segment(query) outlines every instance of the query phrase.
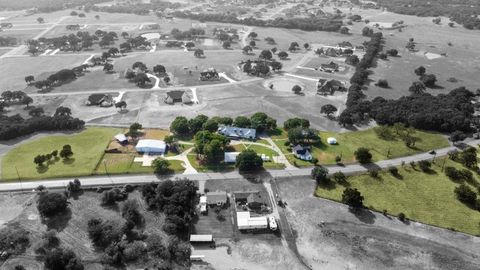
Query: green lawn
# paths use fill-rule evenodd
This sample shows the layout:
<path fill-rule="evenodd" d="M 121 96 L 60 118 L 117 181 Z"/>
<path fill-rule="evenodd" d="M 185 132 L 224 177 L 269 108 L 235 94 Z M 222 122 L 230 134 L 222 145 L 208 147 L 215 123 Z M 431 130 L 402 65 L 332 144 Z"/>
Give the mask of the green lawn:
<path fill-rule="evenodd" d="M 365 198 L 363 203 L 368 207 L 380 211 L 387 210 L 389 214 L 397 215 L 402 212 L 410 219 L 424 223 L 446 228 L 452 228 L 459 231 L 475 235 L 480 235 L 480 212 L 472 209 L 457 200 L 454 193 L 454 188 L 460 184 L 451 181 L 441 170 L 444 159 L 440 158 L 438 166 L 434 165 L 432 173 L 424 173 L 418 170 L 414 170 L 408 165 L 403 168 L 399 168 L 400 178 L 393 177 L 389 172 L 382 172 L 379 179 L 372 178 L 368 174 L 350 177 L 348 178 L 348 182 L 352 188 L 357 188 Z M 315 195 L 321 197 L 338 201 L 341 200 L 342 193 L 345 187 L 337 184 L 334 187 L 330 186 L 327 188 L 317 187 Z M 462 168 L 462 166 L 451 161 L 447 161 L 446 166 L 454 166 L 458 168 Z"/>
<path fill-rule="evenodd" d="M 191 165 L 199 172 L 224 172 L 233 171 L 235 168 L 234 164 L 226 164 L 222 162 L 223 163 L 215 164 L 200 164 L 196 157 L 196 155 L 192 150 L 192 153 L 187 155 L 187 157 Z"/>
<path fill-rule="evenodd" d="M 16 170 L 17 168 L 21 179 L 30 179 L 28 180 L 61 177 L 69 177 L 91 175 L 102 157 L 108 144 L 112 139 L 114 135 L 118 133 L 120 129 L 110 128 L 102 128 L 92 127 L 73 135 L 59 135 L 47 137 L 23 144 L 11 150 L 2 160 L 2 181 L 13 181 L 18 179 Z M 71 145 L 74 154 L 69 162 L 58 159 L 47 164 L 43 168 L 39 168 L 33 162 L 34 157 L 39 154 L 45 154 L 50 153 L 54 150 L 60 150 L 66 144 Z"/>
<path fill-rule="evenodd" d="M 312 155 L 318 159 L 320 164 L 335 164 L 335 156 L 341 156 L 343 164 L 355 163 L 354 152 L 360 147 L 365 147 L 371 150 L 374 161 L 382 160 L 411 155 L 449 146 L 447 139 L 439 134 L 426 132 L 417 130 L 413 136 L 417 137 L 419 140 L 413 148 L 407 147 L 403 141 L 398 138 L 390 140 L 379 139 L 373 128 L 363 131 L 347 132 L 343 133 L 327 132 L 319 132 L 322 143 L 313 147 Z M 298 166 L 304 166 L 311 165 L 311 163 L 301 161 L 295 158 L 284 144 L 287 140 L 283 131 L 282 135 L 275 137 L 274 141 L 285 154 L 291 163 L 296 162 Z M 337 139 L 338 145 L 328 145 L 326 142 L 328 137 L 333 137 Z"/>
<path fill-rule="evenodd" d="M 95 173 L 100 175 L 109 174 L 143 174 L 141 173 L 149 174 L 153 174 L 153 168 L 149 167 L 145 167 L 139 162 L 133 162 L 134 158 L 138 155 L 131 153 L 133 154 L 105 154 L 102 159 L 95 171 Z M 181 173 L 185 170 L 183 166 L 181 161 L 173 160 L 169 160 L 170 164 L 170 169 L 177 173 Z"/>

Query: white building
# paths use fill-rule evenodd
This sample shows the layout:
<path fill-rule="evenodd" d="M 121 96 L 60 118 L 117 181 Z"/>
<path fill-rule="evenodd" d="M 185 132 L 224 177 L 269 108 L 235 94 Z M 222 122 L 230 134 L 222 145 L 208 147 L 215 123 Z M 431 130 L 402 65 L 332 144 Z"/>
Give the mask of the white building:
<path fill-rule="evenodd" d="M 237 156 L 241 153 L 239 152 L 225 152 L 224 157 L 224 162 L 227 163 L 235 163 L 236 161 Z"/>
<path fill-rule="evenodd" d="M 158 140 L 146 139 L 142 139 L 144 140 L 139 140 L 136 146 L 136 148 L 137 152 L 149 154 L 149 153 L 160 154 L 164 154 L 166 151 L 166 145 L 164 141 Z"/>
<path fill-rule="evenodd" d="M 120 143 L 122 144 L 127 143 L 128 143 L 128 138 L 123 134 L 116 134 L 114 138 Z"/>
<path fill-rule="evenodd" d="M 250 216 L 250 212 L 237 212 L 237 225 L 239 230 L 265 229 L 268 228 L 268 224 L 267 217 L 252 217 Z"/>
<path fill-rule="evenodd" d="M 327 138 L 327 143 L 331 145 L 336 145 L 337 143 L 337 139 L 332 137 L 328 137 L 330 138 Z"/>

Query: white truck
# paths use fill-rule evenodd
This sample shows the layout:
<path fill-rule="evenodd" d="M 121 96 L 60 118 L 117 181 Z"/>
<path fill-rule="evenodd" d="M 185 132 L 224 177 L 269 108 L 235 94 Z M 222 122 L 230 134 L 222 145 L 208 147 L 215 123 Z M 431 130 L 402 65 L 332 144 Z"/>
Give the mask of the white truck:
<path fill-rule="evenodd" d="M 274 217 L 273 216 L 269 216 L 271 217 L 268 217 L 268 223 L 270 230 L 275 231 L 278 229 L 278 226 Z"/>

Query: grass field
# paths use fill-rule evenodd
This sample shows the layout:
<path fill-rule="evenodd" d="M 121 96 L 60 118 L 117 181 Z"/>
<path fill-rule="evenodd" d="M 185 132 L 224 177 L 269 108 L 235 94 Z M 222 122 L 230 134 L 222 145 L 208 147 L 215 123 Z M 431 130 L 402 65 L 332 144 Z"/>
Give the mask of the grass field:
<path fill-rule="evenodd" d="M 450 228 L 467 233 L 476 235 L 480 235 L 480 212 L 472 209 L 457 200 L 454 193 L 454 189 L 458 184 L 449 180 L 441 170 L 443 159 L 439 159 L 438 166 L 434 164 L 432 173 L 423 173 L 418 169 L 414 170 L 409 165 L 399 169 L 399 173 L 402 177 L 395 177 L 387 172 L 382 172 L 377 180 L 367 174 L 348 178 L 349 185 L 353 188 L 357 188 L 365 198 L 363 203 L 368 207 L 380 211 L 387 210 L 389 214 L 397 215 L 402 212 L 410 219 L 424 223 L 438 226 L 446 228 Z M 318 187 L 315 191 L 315 195 L 321 197 L 338 201 L 341 200 L 342 193 L 345 187 L 340 185 L 326 188 Z M 446 166 L 454 166 L 460 169 L 462 166 L 451 161 L 447 161 Z"/>
<path fill-rule="evenodd" d="M 80 133 L 71 135 L 50 136 L 20 145 L 9 152 L 4 158 L 2 162 L 2 181 L 9 181 L 19 179 L 15 168 L 19 169 L 20 178 L 25 179 L 40 179 L 62 177 L 69 177 L 87 175 L 92 175 L 108 144 L 113 137 L 120 130 L 112 128 L 88 128 Z M 59 159 L 43 166 L 45 168 L 38 168 L 33 162 L 34 157 L 39 154 L 45 154 L 50 153 L 54 150 L 60 150 L 66 144 L 71 145 L 74 154 L 70 161 L 63 161 Z"/>
<path fill-rule="evenodd" d="M 133 153 L 125 154 L 114 154 L 106 153 L 102 158 L 101 162 L 99 162 L 97 167 L 95 170 L 95 174 L 101 174 L 99 175 L 110 174 L 153 174 L 153 167 L 144 167 L 140 162 L 134 162 L 134 158 L 139 156 Z M 170 164 L 170 169 L 175 173 L 180 173 L 185 170 L 183 166 L 181 161 L 173 160 L 169 160 Z"/>
<path fill-rule="evenodd" d="M 335 156 L 341 156 L 343 163 L 347 164 L 355 162 L 354 152 L 360 147 L 364 147 L 369 148 L 373 156 L 373 161 L 376 161 L 406 156 L 439 148 L 448 147 L 448 142 L 446 138 L 439 134 L 425 132 L 417 130 L 413 136 L 417 137 L 419 140 L 413 148 L 407 147 L 403 141 L 398 138 L 390 140 L 385 140 L 378 138 L 373 128 L 363 131 L 347 132 L 343 133 L 327 132 L 320 132 L 321 141 L 322 143 L 313 147 L 312 155 L 318 159 L 321 164 L 335 164 Z M 284 144 L 287 140 L 285 131 L 281 134 L 273 137 L 274 141 L 281 150 L 286 154 L 290 162 L 294 161 L 300 166 L 311 165 L 311 163 L 304 162 L 295 158 Z M 328 145 L 326 142 L 328 137 L 333 137 L 337 139 L 338 145 Z"/>

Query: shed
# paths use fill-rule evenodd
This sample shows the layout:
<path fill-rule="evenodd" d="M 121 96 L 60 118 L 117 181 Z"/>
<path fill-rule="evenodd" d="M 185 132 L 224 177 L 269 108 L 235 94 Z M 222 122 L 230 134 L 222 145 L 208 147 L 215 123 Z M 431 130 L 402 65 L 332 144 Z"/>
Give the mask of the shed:
<path fill-rule="evenodd" d="M 250 212 L 237 212 L 237 225 L 239 230 L 244 230 L 261 229 L 265 229 L 269 226 L 268 225 L 267 217 L 252 217 L 250 216 Z"/>
<path fill-rule="evenodd" d="M 235 163 L 236 161 L 237 156 L 241 153 L 239 152 L 225 152 L 224 155 L 224 162 L 227 163 Z"/>
<path fill-rule="evenodd" d="M 166 145 L 164 141 L 158 140 L 146 139 L 142 139 L 144 140 L 139 140 L 136 146 L 136 148 L 137 152 L 144 153 L 156 153 L 161 154 L 165 153 L 166 149 Z"/>
<path fill-rule="evenodd" d="M 113 137 L 121 144 L 128 143 L 128 138 L 123 134 L 118 134 Z"/>
<path fill-rule="evenodd" d="M 337 139 L 332 137 L 328 137 L 330 138 L 327 138 L 327 143 L 331 145 L 333 145 L 337 144 Z"/>
<path fill-rule="evenodd" d="M 207 200 L 207 204 L 210 205 L 222 205 L 226 204 L 227 200 L 227 193 L 224 191 L 217 191 L 215 192 L 209 192 L 206 194 Z"/>
<path fill-rule="evenodd" d="M 191 235 L 190 236 L 190 242 L 193 243 L 204 243 L 213 242 L 213 237 L 212 235 L 202 234 L 193 234 Z"/>

